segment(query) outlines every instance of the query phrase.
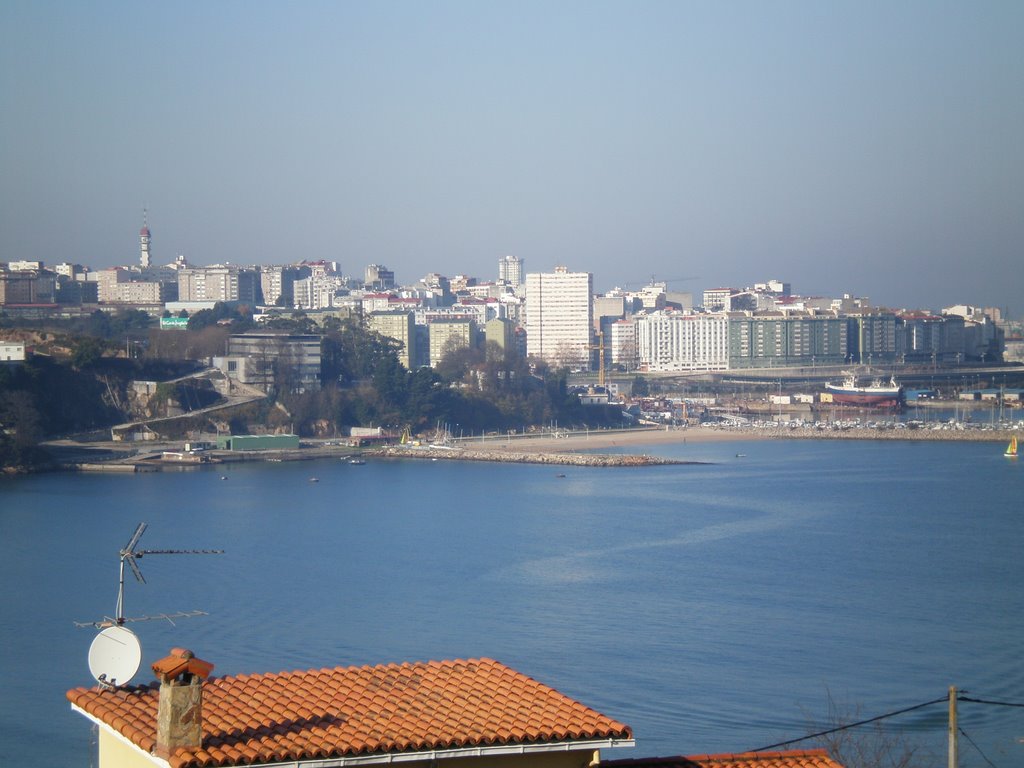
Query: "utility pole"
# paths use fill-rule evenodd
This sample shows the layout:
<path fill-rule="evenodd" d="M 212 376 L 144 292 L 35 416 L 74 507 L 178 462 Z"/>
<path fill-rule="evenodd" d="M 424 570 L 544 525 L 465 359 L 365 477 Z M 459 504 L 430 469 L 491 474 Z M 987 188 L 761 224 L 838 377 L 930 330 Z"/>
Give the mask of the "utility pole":
<path fill-rule="evenodd" d="M 949 695 L 948 740 L 948 768 L 958 768 L 958 744 L 957 705 L 957 688 L 954 686 L 949 686 Z"/>

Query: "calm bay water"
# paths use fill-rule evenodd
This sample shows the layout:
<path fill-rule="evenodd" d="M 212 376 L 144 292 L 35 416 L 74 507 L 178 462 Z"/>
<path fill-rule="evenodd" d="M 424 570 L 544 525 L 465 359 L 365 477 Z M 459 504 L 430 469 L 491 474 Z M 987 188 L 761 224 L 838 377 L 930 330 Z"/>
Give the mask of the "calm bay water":
<path fill-rule="evenodd" d="M 150 524 L 140 546 L 152 548 L 225 548 L 221 556 L 151 556 L 139 561 L 149 584 L 127 583 L 127 615 L 203 608 L 209 617 L 135 625 L 145 656 L 137 682 L 150 679 L 147 666 L 175 646 L 191 647 L 220 674 L 489 655 L 633 726 L 639 746 L 611 754 L 620 757 L 740 751 L 803 735 L 824 718 L 829 698 L 867 717 L 938 698 L 953 684 L 982 699 L 1023 702 L 1024 576 L 1024 465 L 1008 462 L 994 444 L 768 441 L 660 446 L 647 452 L 715 462 L 707 466 L 595 469 L 414 461 L 371 461 L 360 467 L 333 461 L 245 465 L 131 476 L 53 474 L 0 481 L 0 738 L 5 762 L 22 766 L 87 766 L 95 758 L 90 727 L 64 701 L 65 689 L 92 683 L 85 657 L 94 632 L 72 624 L 114 612 L 119 551 L 140 520 Z M 961 726 L 996 766 L 1024 766 L 1024 709 L 962 703 Z M 938 705 L 892 720 L 944 761 L 945 707 Z M 988 764 L 965 740 L 961 747 L 961 766 Z"/>

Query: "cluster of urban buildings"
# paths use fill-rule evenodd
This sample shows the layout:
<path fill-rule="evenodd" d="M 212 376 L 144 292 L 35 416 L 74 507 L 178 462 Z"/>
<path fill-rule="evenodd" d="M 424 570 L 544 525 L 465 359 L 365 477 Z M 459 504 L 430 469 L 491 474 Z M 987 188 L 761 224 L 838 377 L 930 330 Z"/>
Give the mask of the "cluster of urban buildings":
<path fill-rule="evenodd" d="M 693 293 L 676 291 L 655 279 L 639 290 L 618 289 L 595 295 L 592 273 L 558 267 L 549 272 L 525 272 L 523 259 L 509 255 L 498 259 L 496 280 L 431 273 L 410 284 L 398 284 L 394 272 L 376 263 L 366 267 L 361 278 L 343 275 L 336 262 L 325 260 L 266 266 L 193 266 L 181 255 L 165 266 L 154 266 L 151 256 L 151 232 L 144 224 L 139 235 L 139 264 L 95 270 L 67 262 L 48 269 L 41 261 L 13 261 L 0 265 L 0 310 L 11 316 L 69 315 L 134 307 L 161 317 L 164 328 L 184 327 L 187 315 L 221 302 L 250 307 L 257 321 L 301 311 L 311 318 L 361 317 L 369 328 L 399 342 L 405 367 L 434 366 L 452 349 L 491 344 L 576 370 L 679 372 L 822 365 L 916 363 L 939 365 L 1002 361 L 1006 342 L 999 309 L 957 305 L 937 313 L 874 307 L 868 299 L 845 295 L 839 298 L 795 296 L 789 283 L 773 280 L 743 288 L 725 287 L 705 290 L 695 303 Z"/>

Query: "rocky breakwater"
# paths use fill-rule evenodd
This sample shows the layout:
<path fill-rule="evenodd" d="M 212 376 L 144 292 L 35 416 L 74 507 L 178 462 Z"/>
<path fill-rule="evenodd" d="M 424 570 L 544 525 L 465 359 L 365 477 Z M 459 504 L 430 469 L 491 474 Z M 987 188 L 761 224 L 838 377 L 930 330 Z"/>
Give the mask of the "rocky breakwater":
<path fill-rule="evenodd" d="M 540 464 L 583 467 L 630 467 L 699 464 L 707 462 L 684 461 L 644 455 L 594 454 L 572 453 L 520 453 L 508 451 L 477 451 L 459 448 L 453 449 L 411 448 L 392 446 L 367 454 L 385 458 L 409 458 L 435 460 L 475 461 L 492 462 Z"/>

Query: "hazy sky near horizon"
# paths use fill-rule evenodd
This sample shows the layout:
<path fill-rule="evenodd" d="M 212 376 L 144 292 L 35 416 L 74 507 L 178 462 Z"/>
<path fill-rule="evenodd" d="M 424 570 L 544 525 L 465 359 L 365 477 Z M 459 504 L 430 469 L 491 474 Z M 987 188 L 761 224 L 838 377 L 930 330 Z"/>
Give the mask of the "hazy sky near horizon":
<path fill-rule="evenodd" d="M 1024 309 L 1024 3 L 919 1 L 655 2 L 61 2 L 5 0 L 0 5 L 0 260 L 74 261 L 98 267 L 137 262 L 142 210 L 148 208 L 156 264 L 183 254 L 193 263 L 272 263 L 321 258 L 338 260 L 346 274 L 360 275 L 368 262 L 386 264 L 405 283 L 433 271 L 495 279 L 499 256 L 523 257 L 528 273 L 561 265 L 592 272 L 599 290 L 658 277 L 682 291 L 782 278 L 804 295 L 866 294 L 881 305 L 935 308 L 959 302 Z"/>

